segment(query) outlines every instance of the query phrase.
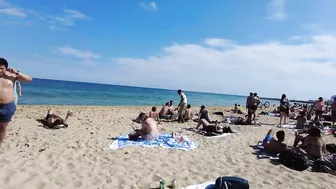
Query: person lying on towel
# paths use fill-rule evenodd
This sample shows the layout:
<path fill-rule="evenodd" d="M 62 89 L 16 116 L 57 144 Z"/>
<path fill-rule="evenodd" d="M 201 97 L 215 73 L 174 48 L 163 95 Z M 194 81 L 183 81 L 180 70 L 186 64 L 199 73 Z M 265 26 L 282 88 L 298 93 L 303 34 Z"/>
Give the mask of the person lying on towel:
<path fill-rule="evenodd" d="M 199 131 L 200 134 L 203 131 L 207 132 L 220 133 L 234 133 L 231 129 L 230 127 L 221 127 L 217 121 L 215 121 L 215 124 L 213 124 L 209 123 L 206 119 L 202 119 L 198 122 L 198 126 L 197 124 L 196 129 L 199 129 L 201 125 L 202 127 Z"/>
<path fill-rule="evenodd" d="M 263 141 L 263 145 L 266 151 L 270 152 L 268 153 L 277 154 L 283 152 L 287 150 L 287 145 L 284 143 L 283 143 L 285 139 L 285 132 L 282 130 L 281 130 L 276 133 L 277 141 L 273 136 L 273 131 L 274 130 L 270 129 L 265 138 Z"/>
<path fill-rule="evenodd" d="M 141 129 L 134 129 L 135 133 L 129 134 L 129 139 L 132 140 L 136 140 L 140 137 L 145 140 L 152 140 L 156 139 L 159 135 L 156 122 L 153 118 L 147 117 L 149 116 L 145 113 L 141 112 L 138 117 L 140 122 L 142 125 Z"/>
<path fill-rule="evenodd" d="M 55 128 L 56 126 L 63 125 L 65 128 L 68 127 L 67 121 L 69 116 L 71 116 L 74 114 L 70 111 L 68 111 L 65 118 L 64 119 L 60 117 L 60 116 L 55 113 L 54 113 L 52 108 L 50 108 L 45 118 L 43 119 L 37 119 L 37 121 L 50 128 Z"/>

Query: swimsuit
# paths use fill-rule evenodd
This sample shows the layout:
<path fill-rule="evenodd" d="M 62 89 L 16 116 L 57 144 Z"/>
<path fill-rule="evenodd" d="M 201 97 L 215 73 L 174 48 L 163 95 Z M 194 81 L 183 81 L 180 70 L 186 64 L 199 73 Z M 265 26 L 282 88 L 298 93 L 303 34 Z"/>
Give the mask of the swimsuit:
<path fill-rule="evenodd" d="M 0 122 L 10 122 L 12 118 L 15 113 L 16 109 L 16 106 L 14 101 L 11 102 L 7 104 L 0 104 Z"/>
<path fill-rule="evenodd" d="M 266 142 L 270 142 L 272 139 L 273 138 L 272 135 L 269 134 L 268 133 L 263 141 L 263 145 L 267 144 L 266 143 Z"/>

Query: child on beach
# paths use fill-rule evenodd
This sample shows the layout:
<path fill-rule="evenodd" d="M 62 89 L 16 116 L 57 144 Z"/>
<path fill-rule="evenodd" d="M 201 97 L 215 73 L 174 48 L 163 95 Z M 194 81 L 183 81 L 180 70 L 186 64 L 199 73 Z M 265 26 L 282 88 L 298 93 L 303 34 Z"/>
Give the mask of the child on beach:
<path fill-rule="evenodd" d="M 157 108 L 156 107 L 152 107 L 151 111 L 149 113 L 149 117 L 152 118 L 160 124 L 160 122 L 159 113 L 155 111 L 157 111 Z"/>

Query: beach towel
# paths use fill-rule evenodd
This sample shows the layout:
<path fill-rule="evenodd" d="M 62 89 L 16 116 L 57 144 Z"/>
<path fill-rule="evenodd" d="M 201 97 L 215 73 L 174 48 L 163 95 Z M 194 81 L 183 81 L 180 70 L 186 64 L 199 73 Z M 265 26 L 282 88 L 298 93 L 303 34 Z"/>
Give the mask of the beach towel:
<path fill-rule="evenodd" d="M 285 125 L 281 125 L 281 128 L 292 129 L 296 129 L 296 125 L 291 124 L 287 124 Z"/>
<path fill-rule="evenodd" d="M 215 182 L 213 181 L 209 181 L 201 184 L 193 185 L 192 185 L 182 188 L 183 189 L 215 189 Z"/>
<path fill-rule="evenodd" d="M 197 144 L 189 140 L 187 137 L 183 136 L 183 140 L 179 140 L 181 139 L 180 137 L 174 138 L 173 138 L 171 133 L 167 133 L 165 134 L 160 134 L 158 138 L 154 140 L 144 140 L 130 141 L 128 135 L 123 135 L 118 137 L 114 140 L 110 146 L 110 149 L 114 150 L 125 147 L 130 146 L 153 147 L 160 147 L 172 149 L 188 150 L 192 150 L 197 148 Z"/>
<path fill-rule="evenodd" d="M 231 135 L 231 133 L 222 133 L 215 136 L 207 136 L 197 132 L 199 131 L 195 128 L 179 128 L 182 129 L 189 131 L 194 132 L 203 136 L 206 138 L 218 138 L 225 137 Z"/>
<path fill-rule="evenodd" d="M 270 116 L 275 117 L 280 117 L 280 114 L 276 113 L 269 113 L 266 115 Z"/>

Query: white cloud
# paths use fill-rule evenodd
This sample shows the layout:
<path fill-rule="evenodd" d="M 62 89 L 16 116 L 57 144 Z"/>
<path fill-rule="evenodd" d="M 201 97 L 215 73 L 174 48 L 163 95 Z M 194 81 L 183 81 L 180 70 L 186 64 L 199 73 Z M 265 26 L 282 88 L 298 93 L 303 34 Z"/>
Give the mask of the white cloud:
<path fill-rule="evenodd" d="M 75 49 L 71 47 L 63 46 L 65 47 L 58 47 L 57 50 L 59 54 L 68 56 L 72 56 L 83 59 L 97 59 L 101 57 L 97 54 L 93 53 L 89 51 L 84 51 L 76 49 Z"/>
<path fill-rule="evenodd" d="M 215 47 L 226 47 L 232 45 L 232 41 L 224 39 L 214 38 L 208 38 L 203 42 L 207 45 Z"/>
<path fill-rule="evenodd" d="M 52 24 L 60 24 L 66 26 L 71 26 L 75 25 L 75 21 L 78 20 L 85 20 L 90 19 L 90 17 L 76 10 L 68 9 L 64 9 L 62 15 L 56 15 L 58 16 L 53 15 L 49 15 L 48 18 L 50 18 L 50 21 L 48 21 Z"/>
<path fill-rule="evenodd" d="M 148 11 L 157 11 L 157 6 L 155 2 L 143 2 L 139 3 L 139 6 L 145 10 Z"/>
<path fill-rule="evenodd" d="M 261 96 L 278 97 L 285 92 L 290 98 L 301 99 L 314 99 L 320 96 L 327 98 L 335 94 L 336 88 L 334 82 L 336 78 L 336 35 L 317 35 L 310 37 L 306 36 L 304 41 L 299 40 L 294 43 L 290 40 L 263 43 L 241 44 L 225 39 L 209 38 L 205 40 L 203 44 L 174 44 L 166 47 L 159 53 L 155 52 L 152 54 L 161 54 L 144 58 L 116 57 L 111 61 L 97 60 L 99 56 L 88 51 L 80 51 L 67 46 L 57 50 L 64 55 L 79 57 L 84 59 L 77 60 L 67 59 L 67 56 L 47 59 L 25 57 L 20 60 L 13 54 L 11 59 L 8 55 L 10 61 L 16 63 L 16 67 L 37 77 L 45 77 L 57 79 L 67 79 L 81 81 L 99 82 L 115 84 L 176 89 L 180 88 L 186 90 L 239 94 L 245 95 L 251 91 L 256 91 Z M 231 48 L 219 48 L 215 45 L 210 47 L 209 44 L 222 44 L 215 41 L 228 43 Z M 42 73 L 38 70 L 46 70 Z M 41 68 L 36 71 L 36 67 Z M 76 70 L 76 72 L 71 71 L 67 70 Z"/>
<path fill-rule="evenodd" d="M 4 14 L 10 16 L 24 18 L 28 15 L 23 11 L 23 10 L 15 8 L 2 8 L 4 9 L 0 9 L 0 14 Z"/>
<path fill-rule="evenodd" d="M 273 20 L 283 20 L 287 18 L 287 14 L 285 8 L 285 0 L 270 0 L 266 7 L 267 18 Z"/>

